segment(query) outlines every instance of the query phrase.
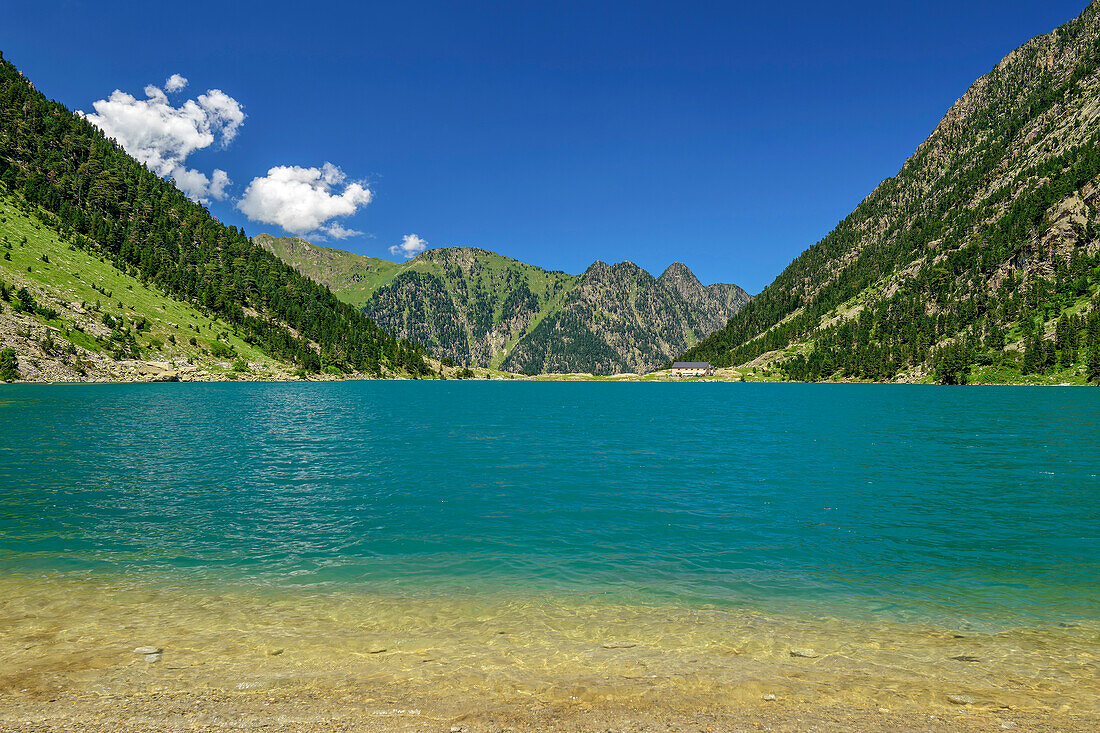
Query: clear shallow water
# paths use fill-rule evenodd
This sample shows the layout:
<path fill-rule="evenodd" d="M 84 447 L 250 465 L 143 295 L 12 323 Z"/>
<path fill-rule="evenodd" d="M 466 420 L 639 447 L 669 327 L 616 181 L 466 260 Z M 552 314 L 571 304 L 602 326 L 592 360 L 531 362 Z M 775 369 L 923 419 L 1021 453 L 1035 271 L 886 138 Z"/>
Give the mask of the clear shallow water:
<path fill-rule="evenodd" d="M 1095 621 L 1100 615 L 1100 391 L 1082 389 L 946 388 L 864 385 L 363 382 L 295 384 L 8 386 L 0 390 L 0 571 L 9 578 L 90 580 L 179 588 L 229 586 L 295 592 L 363 591 L 386 597 L 596 598 L 604 602 L 749 609 L 991 626 Z"/>

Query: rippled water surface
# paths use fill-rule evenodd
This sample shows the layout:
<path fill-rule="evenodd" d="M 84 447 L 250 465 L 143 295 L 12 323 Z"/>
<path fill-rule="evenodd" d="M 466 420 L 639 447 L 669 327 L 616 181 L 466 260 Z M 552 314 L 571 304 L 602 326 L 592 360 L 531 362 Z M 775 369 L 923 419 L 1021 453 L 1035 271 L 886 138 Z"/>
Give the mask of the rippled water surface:
<path fill-rule="evenodd" d="M 82 578 L 142 585 L 364 591 L 386 596 L 598 597 L 605 602 L 706 606 L 983 625 L 1097 620 L 1100 576 L 1100 391 L 1078 389 L 978 388 L 955 389 L 905 386 L 456 382 L 364 382 L 291 384 L 8 386 L 0 389 L 0 570 L 10 578 Z"/>

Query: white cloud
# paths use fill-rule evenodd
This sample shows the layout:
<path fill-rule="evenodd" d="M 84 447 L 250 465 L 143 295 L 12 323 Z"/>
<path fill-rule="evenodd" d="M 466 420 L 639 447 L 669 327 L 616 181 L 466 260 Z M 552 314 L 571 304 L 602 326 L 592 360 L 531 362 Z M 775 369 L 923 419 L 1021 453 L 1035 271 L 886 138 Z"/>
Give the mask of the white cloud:
<path fill-rule="evenodd" d="M 227 197 L 226 188 L 232 183 L 227 173 L 220 169 L 215 169 L 210 178 L 198 171 L 181 166 L 172 172 L 171 177 L 179 189 L 190 198 L 201 203 L 209 203 L 209 200 L 223 200 Z"/>
<path fill-rule="evenodd" d="M 235 137 L 245 118 L 243 111 L 239 103 L 234 99 L 218 89 L 212 89 L 197 98 L 199 105 L 208 114 L 208 122 L 214 131 L 220 130 L 222 147 L 227 146 Z"/>
<path fill-rule="evenodd" d="M 338 217 L 349 216 L 371 201 L 372 193 L 358 181 L 345 184 L 346 176 L 338 167 L 326 162 L 321 169 L 295 166 L 279 166 L 271 168 L 266 176 L 253 178 L 236 207 L 252 221 L 278 225 L 287 232 L 322 239 L 327 238 L 340 239 L 361 233 L 329 221 Z M 334 193 L 333 189 L 342 187 L 341 193 Z"/>
<path fill-rule="evenodd" d="M 200 171 L 180 166 L 172 171 L 170 176 L 180 190 L 192 200 L 205 201 L 210 185 L 210 179 Z"/>
<path fill-rule="evenodd" d="M 225 170 L 218 169 L 214 169 L 210 186 L 209 191 L 211 198 L 219 200 L 226 198 L 226 188 L 233 183 Z"/>
<path fill-rule="evenodd" d="M 105 100 L 98 100 L 93 105 L 95 112 L 89 114 L 79 113 L 120 144 L 125 150 L 160 176 L 174 178 L 180 190 L 194 200 L 207 204 L 210 199 L 224 199 L 229 179 L 224 171 L 215 170 L 211 179 L 203 173 L 186 167 L 184 162 L 194 152 L 208 147 L 219 141 L 223 147 L 233 140 L 246 117 L 240 104 L 220 90 L 213 89 L 176 107 L 169 102 L 163 89 L 150 84 L 144 91 L 147 98 L 143 100 L 117 89 Z M 164 88 L 169 91 L 180 91 L 188 81 L 175 73 L 167 81 Z"/>
<path fill-rule="evenodd" d="M 178 73 L 172 75 L 166 82 L 164 87 L 167 92 L 171 93 L 180 91 L 187 86 L 188 80 Z"/>
<path fill-rule="evenodd" d="M 413 234 L 409 234 L 404 236 L 401 244 L 392 246 L 389 248 L 392 255 L 402 255 L 407 258 L 412 258 L 427 248 L 428 242 Z"/>
<path fill-rule="evenodd" d="M 364 234 L 364 232 L 344 227 L 336 221 L 325 226 L 321 227 L 318 231 L 322 232 L 327 238 L 336 239 L 344 239 L 353 236 L 359 236 Z"/>

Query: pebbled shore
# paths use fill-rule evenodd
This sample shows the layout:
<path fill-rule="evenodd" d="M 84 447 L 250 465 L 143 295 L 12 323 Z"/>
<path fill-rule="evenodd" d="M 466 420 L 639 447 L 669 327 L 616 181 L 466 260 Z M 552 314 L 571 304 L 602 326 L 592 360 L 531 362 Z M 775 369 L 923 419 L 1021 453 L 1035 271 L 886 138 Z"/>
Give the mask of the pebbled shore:
<path fill-rule="evenodd" d="M 391 685 L 295 693 L 168 693 L 133 691 L 119 697 L 64 693 L 48 700 L 30 700 L 7 696 L 0 706 L 0 731 L 40 733 L 68 731 L 117 732 L 261 730 L 281 733 L 413 731 L 463 733 L 500 733 L 538 731 L 608 733 L 663 733 L 667 731 L 789 731 L 893 733 L 962 733 L 1013 730 L 1093 733 L 1100 721 L 1094 716 L 1066 713 L 1037 714 L 1014 711 L 931 711 L 914 708 L 887 710 L 849 706 L 807 706 L 779 701 L 770 703 L 720 702 L 686 709 L 672 701 L 653 701 L 642 704 L 561 702 L 557 703 L 477 700 L 419 690 L 415 708 L 393 707 L 413 693 Z"/>
<path fill-rule="evenodd" d="M 662 732 L 669 731 L 890 731 L 1058 731 L 1090 733 L 1100 729 L 1100 632 L 1091 624 L 981 630 L 677 607 L 596 604 L 569 598 L 476 599 L 335 594 L 275 594 L 232 591 L 155 590 L 67 581 L 62 583 L 3 580 L 0 588 L 0 731 L 83 731 L 119 733 L 155 731 L 439 731 L 458 733 L 524 731 Z"/>

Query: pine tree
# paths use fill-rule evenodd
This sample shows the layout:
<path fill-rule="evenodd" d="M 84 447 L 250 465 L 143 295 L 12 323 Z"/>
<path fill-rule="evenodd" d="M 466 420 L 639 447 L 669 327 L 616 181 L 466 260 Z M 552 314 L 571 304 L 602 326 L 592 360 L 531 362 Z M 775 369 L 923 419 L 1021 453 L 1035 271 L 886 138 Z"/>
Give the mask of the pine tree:
<path fill-rule="evenodd" d="M 996 352 L 1003 351 L 1005 344 L 1005 334 L 1003 326 L 997 321 L 991 320 L 989 325 L 988 334 L 986 341 L 986 348 Z"/>
<path fill-rule="evenodd" d="M 1089 382 L 1093 382 L 1100 383 L 1100 346 L 1094 345 L 1090 350 L 1087 365 L 1087 378 Z"/>
<path fill-rule="evenodd" d="M 1026 375 L 1036 373 L 1039 371 L 1042 359 L 1042 345 L 1037 335 L 1033 335 L 1026 340 L 1024 354 L 1022 364 L 1022 373 Z"/>

